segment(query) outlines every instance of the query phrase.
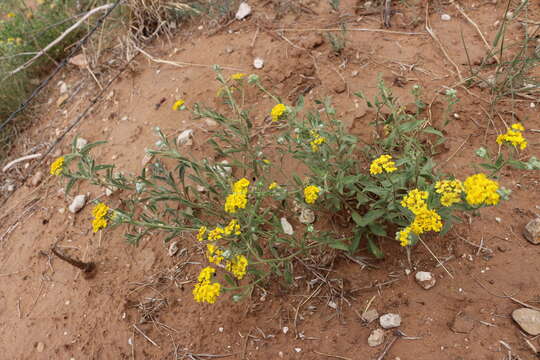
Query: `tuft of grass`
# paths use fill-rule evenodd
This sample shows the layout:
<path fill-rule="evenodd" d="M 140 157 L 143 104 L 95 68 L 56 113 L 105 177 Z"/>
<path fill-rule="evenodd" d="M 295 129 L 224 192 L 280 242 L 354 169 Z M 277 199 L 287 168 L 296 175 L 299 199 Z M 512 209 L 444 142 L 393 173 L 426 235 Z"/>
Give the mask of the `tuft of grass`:
<path fill-rule="evenodd" d="M 28 96 L 35 86 L 39 78 L 59 59 L 65 54 L 67 45 L 72 43 L 81 36 L 83 29 L 76 30 L 67 36 L 64 40 L 54 47 L 45 55 L 41 57 L 30 67 L 13 75 L 8 76 L 11 72 L 31 58 L 38 52 L 58 37 L 70 26 L 76 21 L 75 14 L 85 10 L 78 5 L 81 1 L 71 0 L 36 0 L 36 6 L 30 7 L 18 0 L 5 0 L 0 3 L 0 81 L 0 123 L 4 121 Z M 19 116 L 0 131 L 0 160 L 4 158 L 8 151 L 15 136 L 25 123 L 24 116 Z"/>

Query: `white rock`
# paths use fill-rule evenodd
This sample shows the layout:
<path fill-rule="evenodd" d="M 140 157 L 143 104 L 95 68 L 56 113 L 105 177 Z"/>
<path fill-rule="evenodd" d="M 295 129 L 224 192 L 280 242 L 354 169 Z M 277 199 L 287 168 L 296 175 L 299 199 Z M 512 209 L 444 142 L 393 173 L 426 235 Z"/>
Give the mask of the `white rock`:
<path fill-rule="evenodd" d="M 67 92 L 68 90 L 67 84 L 65 82 L 61 81 L 60 80 L 59 85 L 60 85 L 59 90 L 61 94 L 63 94 Z"/>
<path fill-rule="evenodd" d="M 282 217 L 280 220 L 282 228 L 284 233 L 288 235 L 293 235 L 294 233 L 293 227 L 292 226 L 285 217 Z"/>
<path fill-rule="evenodd" d="M 208 118 L 207 117 L 204 121 L 207 127 L 210 128 L 214 128 L 218 126 L 218 124 L 215 120 Z"/>
<path fill-rule="evenodd" d="M 171 243 L 168 249 L 168 255 L 172 257 L 172 256 L 176 255 L 176 254 L 178 251 L 179 250 L 178 243 L 179 242 L 175 241 Z"/>
<path fill-rule="evenodd" d="M 430 272 L 419 271 L 415 274 L 415 278 L 418 284 L 426 290 L 430 289 L 431 288 L 436 285 L 436 280 L 432 273 Z"/>
<path fill-rule="evenodd" d="M 15 189 L 15 185 L 13 184 L 9 184 L 6 186 L 6 190 L 9 192 L 13 192 Z"/>
<path fill-rule="evenodd" d="M 312 224 L 315 220 L 315 216 L 314 212 L 310 209 L 308 208 L 303 208 L 299 217 L 299 221 L 304 224 Z"/>
<path fill-rule="evenodd" d="M 109 197 L 110 196 L 116 191 L 110 188 L 106 187 L 105 190 L 105 195 Z"/>
<path fill-rule="evenodd" d="M 43 352 L 45 347 L 44 343 L 40 342 L 38 342 L 36 346 L 37 353 L 38 352 Z"/>
<path fill-rule="evenodd" d="M 257 69 L 262 69 L 264 65 L 264 60 L 262 58 L 256 57 L 253 62 L 253 66 Z"/>
<path fill-rule="evenodd" d="M 366 311 L 361 315 L 361 319 L 367 323 L 370 323 L 376 320 L 379 316 L 378 311 L 374 308 L 372 308 L 367 311 Z"/>
<path fill-rule="evenodd" d="M 381 329 L 374 329 L 370 334 L 368 338 L 368 345 L 371 347 L 376 347 L 380 345 L 384 342 L 384 338 L 385 332 Z"/>
<path fill-rule="evenodd" d="M 250 6 L 250 5 L 245 2 L 241 2 L 243 3 L 240 3 L 239 7 L 235 16 L 237 20 L 241 20 L 245 18 L 251 14 L 252 10 Z"/>
<path fill-rule="evenodd" d="M 531 243 L 536 245 L 540 244 L 540 218 L 537 218 L 532 220 L 527 223 L 524 229 L 523 234 L 527 240 Z"/>
<path fill-rule="evenodd" d="M 88 141 L 85 139 L 80 137 L 78 138 L 77 138 L 75 146 L 76 146 L 76 149 L 80 151 L 80 150 L 88 144 Z"/>
<path fill-rule="evenodd" d="M 82 209 L 85 205 L 86 201 L 86 196 L 84 195 L 76 195 L 71 204 L 69 205 L 68 210 L 72 213 L 76 213 Z"/>
<path fill-rule="evenodd" d="M 183 131 L 178 135 L 177 140 L 177 145 L 191 145 L 192 143 L 191 139 L 193 136 L 193 131 L 192 129 L 188 129 Z"/>
<path fill-rule="evenodd" d="M 329 307 L 335 310 L 337 310 L 337 306 L 338 307 L 336 303 L 333 301 L 329 301 L 327 304 Z"/>
<path fill-rule="evenodd" d="M 441 16 L 441 20 L 446 21 L 447 21 L 451 20 L 451 16 L 447 14 L 442 14 Z"/>
<path fill-rule="evenodd" d="M 205 192 L 206 190 L 206 188 L 205 187 L 201 185 L 197 185 L 196 188 L 197 191 L 201 193 Z"/>
<path fill-rule="evenodd" d="M 287 334 L 289 330 L 290 329 L 286 326 L 285 325 L 282 329 L 283 334 Z"/>
<path fill-rule="evenodd" d="M 379 322 L 381 326 L 385 329 L 396 328 L 394 327 L 399 327 L 401 323 L 401 319 L 400 315 L 396 314 L 389 313 L 383 315 L 379 318 Z"/>
<path fill-rule="evenodd" d="M 37 171 L 31 179 L 31 185 L 35 187 L 36 186 L 40 184 L 42 180 L 43 176 L 43 172 L 41 171 Z"/>
<path fill-rule="evenodd" d="M 532 336 L 540 335 L 540 311 L 535 310 L 526 308 L 522 308 L 512 311 L 512 317 L 518 324 L 523 330 Z"/>
<path fill-rule="evenodd" d="M 300 348 L 294 348 L 294 351 L 298 353 L 302 351 L 302 349 Z"/>

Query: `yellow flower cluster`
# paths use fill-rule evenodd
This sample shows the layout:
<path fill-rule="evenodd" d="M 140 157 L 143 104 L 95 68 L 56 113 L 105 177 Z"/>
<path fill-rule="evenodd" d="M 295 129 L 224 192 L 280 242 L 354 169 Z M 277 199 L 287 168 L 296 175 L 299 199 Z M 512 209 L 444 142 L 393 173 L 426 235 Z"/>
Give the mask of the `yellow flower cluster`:
<path fill-rule="evenodd" d="M 224 208 L 226 212 L 235 213 L 239 209 L 244 209 L 247 204 L 247 199 L 248 187 L 250 183 L 247 179 L 243 178 L 233 184 L 232 190 L 232 194 L 227 196 Z"/>
<path fill-rule="evenodd" d="M 511 129 L 510 129 L 504 134 L 499 135 L 495 141 L 499 144 L 507 143 L 517 148 L 518 146 L 520 150 L 526 149 L 528 143 L 521 132 L 525 130 L 522 124 L 518 123 L 511 125 Z"/>
<path fill-rule="evenodd" d="M 247 258 L 245 256 L 241 255 L 237 255 L 233 260 L 227 262 L 226 266 L 226 270 L 232 273 L 237 279 L 241 280 L 245 275 L 247 270 L 248 262 Z"/>
<path fill-rule="evenodd" d="M 278 186 L 279 185 L 275 182 L 273 182 L 268 186 L 268 190 L 273 190 L 277 188 Z"/>
<path fill-rule="evenodd" d="M 14 18 L 16 16 L 15 13 L 11 12 L 10 12 L 6 14 L 7 18 Z"/>
<path fill-rule="evenodd" d="M 452 205 L 461 201 L 461 193 L 465 190 L 461 181 L 456 179 L 457 180 L 446 180 L 438 181 L 435 185 L 436 193 L 441 194 L 440 202 L 443 206 L 448 207 L 452 206 Z"/>
<path fill-rule="evenodd" d="M 178 100 L 173 104 L 172 109 L 173 111 L 182 110 L 185 108 L 185 101 L 180 99 L 181 100 Z"/>
<path fill-rule="evenodd" d="M 411 227 L 409 226 L 398 232 L 397 237 L 400 242 L 400 245 L 404 247 L 408 245 L 409 245 L 410 241 L 409 240 L 409 236 L 411 229 Z"/>
<path fill-rule="evenodd" d="M 280 104 L 275 105 L 272 109 L 271 112 L 272 121 L 275 122 L 279 120 L 281 116 L 285 113 L 287 109 L 285 105 L 280 103 Z"/>
<path fill-rule="evenodd" d="M 410 245 L 409 236 L 412 231 L 415 235 L 420 235 L 426 232 L 431 231 L 439 232 L 442 228 L 442 218 L 436 211 L 429 209 L 426 201 L 429 195 L 428 192 L 417 189 L 413 189 L 404 197 L 401 203 L 402 206 L 410 210 L 415 216 L 413 222 L 407 227 L 397 233 L 396 236 L 402 246 Z"/>
<path fill-rule="evenodd" d="M 92 222 L 93 232 L 95 233 L 99 231 L 101 229 L 107 227 L 108 223 L 106 218 L 108 213 L 109 213 L 109 207 L 103 203 L 98 203 L 92 210 L 92 214 L 94 218 Z"/>
<path fill-rule="evenodd" d="M 197 239 L 200 243 L 201 242 L 205 240 L 205 236 L 207 232 L 207 227 L 205 226 L 203 226 L 199 228 L 199 231 L 197 235 Z"/>
<path fill-rule="evenodd" d="M 401 206 L 409 209 L 413 214 L 417 214 L 420 210 L 428 207 L 425 201 L 428 197 L 428 192 L 417 189 L 412 189 L 414 190 L 409 191 L 407 195 L 403 199 L 401 202 Z"/>
<path fill-rule="evenodd" d="M 211 283 L 211 280 L 216 270 L 211 267 L 205 267 L 200 273 L 198 277 L 198 282 L 195 286 L 192 292 L 195 300 L 200 303 L 201 302 L 206 302 L 212 304 L 216 302 L 217 298 L 220 294 L 221 287 L 219 283 Z"/>
<path fill-rule="evenodd" d="M 304 189 L 304 198 L 306 203 L 309 204 L 313 204 L 317 200 L 319 196 L 320 188 L 316 186 L 312 185 L 308 186 Z"/>
<path fill-rule="evenodd" d="M 499 185 L 497 182 L 487 178 L 486 174 L 480 173 L 471 176 L 466 179 L 464 183 L 464 187 L 466 194 L 466 202 L 473 206 L 488 205 L 494 205 L 498 204 L 500 197 L 497 191 L 499 189 Z"/>
<path fill-rule="evenodd" d="M 443 227 L 441 216 L 437 212 L 426 207 L 422 209 L 415 214 L 415 218 L 410 227 L 413 232 L 418 235 L 422 234 L 429 231 L 439 232 Z"/>
<path fill-rule="evenodd" d="M 56 176 L 58 176 L 62 174 L 64 162 L 65 162 L 65 158 L 63 157 L 59 157 L 51 164 L 50 169 L 50 174 Z"/>
<path fill-rule="evenodd" d="M 208 259 L 209 262 L 218 265 L 222 262 L 224 258 L 223 255 L 223 251 L 213 244 L 209 243 L 208 245 L 207 243 L 207 251 L 206 255 Z"/>
<path fill-rule="evenodd" d="M 312 138 L 312 142 L 311 140 L 310 144 L 312 151 L 313 152 L 318 152 L 319 150 L 319 146 L 326 142 L 326 138 L 321 136 L 320 135 L 316 130 L 312 130 L 311 129 L 310 134 Z"/>
<path fill-rule="evenodd" d="M 246 75 L 247 74 L 241 73 L 236 73 L 232 75 L 231 74 L 231 78 L 232 80 L 236 80 L 238 81 L 243 79 Z"/>
<path fill-rule="evenodd" d="M 389 173 L 396 171 L 395 162 L 391 160 L 393 159 L 391 155 L 381 155 L 381 156 L 373 161 L 370 166 L 370 173 L 373 175 L 382 174 L 383 170 Z"/>

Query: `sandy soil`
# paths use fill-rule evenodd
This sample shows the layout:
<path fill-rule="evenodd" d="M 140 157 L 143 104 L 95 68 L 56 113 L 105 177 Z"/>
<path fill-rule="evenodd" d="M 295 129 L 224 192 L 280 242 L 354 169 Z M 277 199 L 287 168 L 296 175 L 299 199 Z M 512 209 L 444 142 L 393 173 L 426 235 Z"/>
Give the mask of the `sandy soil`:
<path fill-rule="evenodd" d="M 398 313 L 402 316 L 401 336 L 395 341 L 383 359 L 419 360 L 438 359 L 535 359 L 527 339 L 540 350 L 539 340 L 523 334 L 509 316 L 521 302 L 540 307 L 540 247 L 528 243 L 521 234 L 524 225 L 540 213 L 539 173 L 505 170 L 500 183 L 513 191 L 511 200 L 469 219 L 443 238 L 430 238 L 430 248 L 445 264 L 452 278 L 422 246 L 414 249 L 411 268 L 402 249 L 394 242 L 381 242 L 387 258 L 376 263 L 378 269 L 367 269 L 341 256 L 317 270 L 328 282 L 309 285 L 315 274 L 299 266 L 297 284 L 288 290 L 277 287 L 255 292 L 251 298 L 236 305 L 226 297 L 211 307 L 194 303 L 190 290 L 203 260 L 190 235 L 178 240 L 182 255 L 169 258 L 166 245 L 159 236 L 146 239 L 137 247 L 127 244 L 120 228 L 93 236 L 89 205 L 75 216 L 66 211 L 71 199 L 58 192 L 63 184 L 56 178 L 46 177 L 37 188 L 28 184 L 17 189 L 0 211 L 0 359 L 306 359 L 380 359 L 384 346 L 369 348 L 366 340 L 378 322 L 364 323 L 359 316 L 368 306 L 381 313 Z M 192 151 L 205 156 L 209 150 L 206 141 L 214 128 L 185 112 L 172 112 L 171 106 L 175 98 L 184 98 L 189 105 L 199 101 L 219 109 L 212 63 L 231 68 L 226 74 L 240 71 L 259 74 L 270 89 L 291 103 L 303 94 L 309 107 L 315 99 L 331 96 L 340 117 L 354 134 L 369 141 L 372 134 L 368 125 L 374 115 L 353 93 L 360 90 L 370 97 L 375 96 L 377 76 L 381 76 L 405 105 L 412 101 L 410 90 L 415 83 L 423 86 L 431 107 L 432 123 L 441 124 L 444 85 L 450 87 L 459 82 L 456 71 L 424 28 L 425 5 L 415 0 L 398 6 L 389 30 L 402 33 L 355 31 L 351 28 L 381 29 L 380 13 L 363 15 L 362 1 L 341 0 L 341 14 L 332 11 L 326 0 L 298 3 L 255 1 L 252 17 L 219 29 L 206 23 L 189 25 L 170 41 L 158 41 L 145 50 L 153 56 L 171 61 L 207 65 L 178 67 L 152 62 L 140 55 L 134 67 L 111 86 L 111 91 L 60 146 L 60 153 L 65 152 L 76 133 L 91 141 L 108 140 L 108 144 L 94 151 L 100 162 L 115 162 L 125 173 L 139 173 L 145 149 L 155 145 L 153 127 L 158 126 L 172 136 L 188 128 L 196 129 Z M 490 121 L 483 110 L 489 108 L 489 90 L 458 87 L 457 117 L 447 128 L 446 150 L 437 159 L 449 171 L 470 175 L 474 150 L 483 145 L 496 152 L 495 138 L 515 116 L 529 129 L 540 129 L 539 99 L 503 99 L 496 108 L 501 116 Z M 12 157 L 23 154 L 34 145 L 52 142 L 86 106 L 99 87 L 88 73 L 72 67 L 62 74 L 71 91 L 80 90 L 62 106 L 55 105 L 60 93 L 54 86 L 49 90 L 50 104 L 43 104 L 41 116 L 25 134 Z M 429 22 L 461 72 L 467 75 L 468 63 L 461 39 L 461 30 L 473 65 L 487 53 L 479 35 L 453 5 L 436 1 L 430 6 Z M 505 3 L 471 2 L 463 9 L 478 25 L 490 44 L 495 36 L 495 22 L 503 16 Z M 327 39 L 317 30 L 276 32 L 277 29 L 318 29 L 338 27 L 340 16 L 350 22 L 344 54 L 335 56 Z M 97 264 L 96 276 L 86 280 L 78 270 L 48 253 L 54 242 L 72 255 Z M 272 101 L 248 93 L 256 126 L 263 126 Z M 416 270 L 432 271 L 438 280 L 434 289 L 422 290 L 413 278 Z M 530 144 L 524 155 L 539 155 L 539 134 L 527 131 Z M 103 195 L 101 189 L 83 185 L 74 192 L 89 193 L 90 200 Z M 522 35 L 519 24 L 511 24 L 508 40 L 518 40 Z M 266 60 L 262 71 L 251 68 L 254 56 Z M 532 4 L 530 13 L 539 22 L 540 4 Z M 120 192 L 107 199 L 112 205 L 119 204 Z M 9 173 L 14 177 L 25 172 L 23 165 Z M 385 342 L 391 342 L 395 335 L 388 329 Z M 441 21 L 441 14 L 450 14 L 450 21 Z"/>

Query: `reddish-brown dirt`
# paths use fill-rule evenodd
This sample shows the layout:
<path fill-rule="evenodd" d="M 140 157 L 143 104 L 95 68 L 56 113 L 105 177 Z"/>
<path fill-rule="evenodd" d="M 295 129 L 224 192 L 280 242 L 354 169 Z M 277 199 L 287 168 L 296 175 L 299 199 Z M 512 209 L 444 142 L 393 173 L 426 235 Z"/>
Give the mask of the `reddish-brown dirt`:
<path fill-rule="evenodd" d="M 122 227 L 95 236 L 91 229 L 90 205 L 74 216 L 66 209 L 72 199 L 58 192 L 64 185 L 58 178 L 48 177 L 37 187 L 26 185 L 17 189 L 0 211 L 0 359 L 206 359 L 226 357 L 232 359 L 377 359 L 384 347 L 368 348 L 367 337 L 378 323 L 364 324 L 359 317 L 368 304 L 380 313 L 399 313 L 403 319 L 400 329 L 407 337 L 397 339 L 383 359 L 462 359 L 535 359 L 527 339 L 540 350 L 540 341 L 522 333 L 509 315 L 521 302 L 540 307 L 540 247 L 528 243 L 521 234 L 524 225 L 540 213 L 539 173 L 504 170 L 499 182 L 512 191 L 511 200 L 482 211 L 480 216 L 468 218 L 446 236 L 429 238 L 429 245 L 453 276 L 448 275 L 422 245 L 412 250 L 412 268 L 397 242 L 380 241 L 387 258 L 376 263 L 378 269 L 367 269 L 342 257 L 336 257 L 331 271 L 320 269 L 332 287 L 311 282 L 315 276 L 298 265 L 296 285 L 286 291 L 278 287 L 255 291 L 251 298 L 236 304 L 226 295 L 213 305 L 195 304 L 190 290 L 204 259 L 191 234 L 178 239 L 182 255 L 170 258 L 161 237 L 145 238 L 137 247 L 125 243 Z M 353 92 L 362 91 L 369 99 L 376 94 L 377 77 L 381 76 L 405 105 L 411 102 L 410 87 L 419 83 L 431 108 L 431 122 L 441 124 L 444 90 L 459 82 L 454 69 L 424 28 L 425 3 L 410 0 L 398 6 L 389 30 L 414 34 L 356 31 L 352 28 L 381 29 L 380 15 L 361 15 L 363 1 L 341 0 L 341 19 L 348 19 L 347 45 L 342 55 L 336 56 L 320 28 L 338 28 L 340 14 L 333 12 L 327 0 L 305 2 L 256 1 L 250 19 L 233 22 L 209 37 L 216 28 L 192 23 L 169 42 L 157 42 L 145 50 L 157 58 L 199 65 L 174 66 L 152 62 L 140 55 L 131 72 L 124 73 L 94 110 L 60 145 L 61 153 L 67 152 L 76 133 L 91 141 L 108 140 L 108 144 L 95 149 L 94 155 L 101 163 L 115 163 L 125 173 L 139 173 L 145 148 L 153 148 L 156 138 L 152 128 L 158 126 L 171 137 L 188 128 L 196 130 L 192 151 L 204 156 L 209 150 L 206 141 L 213 130 L 203 120 L 194 120 L 188 111 L 172 112 L 171 105 L 178 97 L 190 104 L 201 102 L 216 108 L 223 106 L 215 96 L 218 85 L 210 65 L 220 63 L 227 75 L 234 72 L 258 73 L 267 87 L 291 104 L 302 94 L 308 107 L 314 107 L 314 100 L 330 96 L 339 116 L 353 133 L 370 142 L 373 114 Z M 474 150 L 483 145 L 497 152 L 494 139 L 515 116 L 529 129 L 540 129 L 539 99 L 503 99 L 496 107 L 502 117 L 487 118 L 490 95 L 487 89 L 458 87 L 457 117 L 447 126 L 447 148 L 436 160 L 461 179 L 473 172 Z M 87 73 L 71 67 L 63 76 L 72 93 L 81 84 L 79 92 L 58 108 L 58 89 L 49 89 L 50 104 L 44 104 L 38 121 L 25 133 L 12 158 L 25 153 L 32 145 L 52 142 L 86 106 L 99 87 Z M 473 65 L 487 53 L 481 38 L 453 5 L 437 1 L 430 6 L 430 24 L 463 74 L 468 74 L 468 63 L 461 39 L 461 30 Z M 491 43 L 497 31 L 493 24 L 503 16 L 505 3 L 468 1 L 464 9 Z M 48 253 L 54 242 L 69 254 L 97 264 L 96 276 L 86 280 L 77 270 Z M 252 94 L 247 95 L 256 126 L 265 126 L 272 101 Z M 416 269 L 435 272 L 438 285 L 425 291 L 413 280 Z M 539 132 L 526 131 L 529 145 L 523 156 L 539 155 Z M 451 327 L 456 315 L 463 314 L 472 328 L 468 333 L 456 333 Z M 102 196 L 102 190 L 84 184 L 74 192 L 90 194 L 90 199 Z M 511 25 L 508 41 L 520 40 L 522 33 L 519 23 Z M 256 55 L 266 60 L 263 70 L 254 70 L 251 64 Z M 540 4 L 530 3 L 530 13 L 539 22 Z M 122 195 L 121 191 L 106 200 L 114 207 Z M 23 166 L 11 171 L 12 177 L 24 172 Z M 275 32 L 278 28 L 312 30 Z M 451 14 L 451 21 L 441 21 L 441 14 Z M 393 339 L 392 330 L 387 330 L 386 341 Z M 159 109 L 155 107 L 164 97 L 166 101 Z M 140 321 L 145 313 L 151 321 Z"/>

